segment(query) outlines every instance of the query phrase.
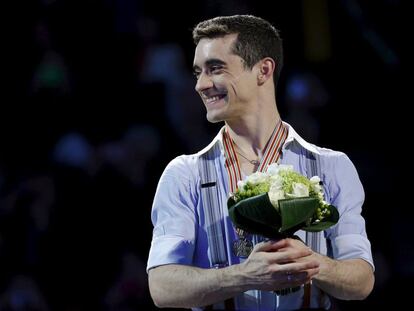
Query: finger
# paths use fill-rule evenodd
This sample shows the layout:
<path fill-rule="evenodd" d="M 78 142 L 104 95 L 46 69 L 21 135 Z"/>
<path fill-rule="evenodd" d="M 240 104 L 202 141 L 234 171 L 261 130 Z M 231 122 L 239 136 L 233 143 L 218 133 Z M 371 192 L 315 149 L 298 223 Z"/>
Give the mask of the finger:
<path fill-rule="evenodd" d="M 311 261 L 301 262 L 296 262 L 279 265 L 278 263 L 277 268 L 278 272 L 285 273 L 292 273 L 290 274 L 299 273 L 305 271 L 310 271 L 315 269 L 319 269 L 320 265 L 318 261 L 312 260 Z"/>
<path fill-rule="evenodd" d="M 256 244 L 253 251 L 260 252 L 258 251 L 266 252 L 275 251 L 284 248 L 288 245 L 288 241 L 287 243 L 286 239 L 276 241 L 272 240 L 261 242 Z"/>
<path fill-rule="evenodd" d="M 285 276 L 285 280 L 284 283 L 289 287 L 299 286 L 308 282 L 310 282 L 311 278 L 304 272 L 296 274 L 293 274 Z"/>
<path fill-rule="evenodd" d="M 312 250 L 308 248 L 304 248 L 294 249 L 291 248 L 287 249 L 281 249 L 276 252 L 268 252 L 267 255 L 269 262 L 282 264 L 287 263 L 293 262 L 299 259 L 309 256 L 313 254 Z"/>
<path fill-rule="evenodd" d="M 296 273 L 293 273 L 285 274 L 285 278 L 288 282 L 304 284 L 310 282 L 314 276 L 316 276 L 319 272 L 319 268 L 314 268 L 316 269 L 311 269 L 304 271 Z"/>
<path fill-rule="evenodd" d="M 318 267 L 315 269 L 310 269 L 308 270 L 295 273 L 279 273 L 275 278 L 276 283 L 277 281 L 277 287 L 282 288 L 299 286 L 307 283 L 311 282 L 312 279 L 314 275 L 316 275 L 319 271 Z"/>
<path fill-rule="evenodd" d="M 314 268 L 312 269 L 307 269 L 307 270 L 295 273 L 289 273 L 288 276 L 290 276 L 290 279 L 299 279 L 299 280 L 308 282 L 320 272 L 319 268 Z"/>
<path fill-rule="evenodd" d="M 275 288 L 279 289 L 296 287 L 310 282 L 311 278 L 306 271 L 301 271 L 303 272 L 296 273 L 290 274 L 292 273 L 286 274 L 288 273 L 279 274 L 277 278 L 275 280 Z"/>
<path fill-rule="evenodd" d="M 309 281 L 315 276 L 319 273 L 320 269 L 319 268 L 316 268 L 312 269 L 308 269 L 307 271 L 309 279 L 308 281 Z"/>
<path fill-rule="evenodd" d="M 286 249 L 287 250 L 291 248 L 299 249 L 303 248 L 305 249 L 309 249 L 310 251 L 310 248 L 300 240 L 293 239 L 289 238 L 285 239 L 286 246 L 285 247 L 280 249 L 282 251 Z"/>

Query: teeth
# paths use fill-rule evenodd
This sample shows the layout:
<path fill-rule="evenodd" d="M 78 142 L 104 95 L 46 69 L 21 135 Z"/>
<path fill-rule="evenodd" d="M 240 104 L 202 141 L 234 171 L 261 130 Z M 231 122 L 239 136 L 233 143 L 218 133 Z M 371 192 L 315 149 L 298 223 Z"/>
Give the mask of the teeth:
<path fill-rule="evenodd" d="M 220 96 L 212 96 L 214 97 L 210 97 L 206 99 L 207 104 L 208 103 L 211 103 L 220 99 Z"/>

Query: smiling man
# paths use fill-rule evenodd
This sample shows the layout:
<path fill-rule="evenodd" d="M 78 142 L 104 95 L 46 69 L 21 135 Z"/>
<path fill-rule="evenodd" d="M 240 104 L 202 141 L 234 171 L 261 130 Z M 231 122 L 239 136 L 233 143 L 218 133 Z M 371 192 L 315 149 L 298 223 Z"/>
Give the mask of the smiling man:
<path fill-rule="evenodd" d="M 196 47 L 193 68 L 197 81 L 195 88 L 206 107 L 209 122 L 224 122 L 224 126 L 210 145 L 196 154 L 177 157 L 166 168 L 159 182 L 153 205 L 152 218 L 154 228 L 148 266 L 150 292 L 156 305 L 160 307 L 177 307 L 212 310 L 269 310 L 328 309 L 330 305 L 328 295 L 341 299 L 363 299 L 372 291 L 374 280 L 372 255 L 361 212 L 365 194 L 354 166 L 344 153 L 318 147 L 305 141 L 286 123 L 281 120 L 276 104 L 276 87 L 283 63 L 282 43 L 278 32 L 269 22 L 257 17 L 246 15 L 237 15 L 216 18 L 199 23 L 192 32 Z M 337 207 L 341 216 L 337 225 L 325 231 L 323 235 L 308 235 L 301 231 L 297 231 L 298 240 L 265 241 L 262 237 L 248 234 L 234 228 L 229 218 L 226 204 L 229 194 L 235 191 L 240 180 L 256 171 L 265 171 L 271 163 L 290 164 L 303 175 L 320 175 L 322 179 L 326 200 Z M 297 287 L 301 290 L 284 292 L 283 289 Z"/>

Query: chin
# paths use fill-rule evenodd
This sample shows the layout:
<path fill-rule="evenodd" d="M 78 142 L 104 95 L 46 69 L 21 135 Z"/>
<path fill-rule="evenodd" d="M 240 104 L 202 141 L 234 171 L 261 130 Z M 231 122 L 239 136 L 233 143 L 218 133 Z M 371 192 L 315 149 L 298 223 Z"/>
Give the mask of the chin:
<path fill-rule="evenodd" d="M 224 121 L 223 117 L 217 114 L 209 112 L 207 112 L 207 117 L 206 115 L 207 120 L 211 123 L 216 123 Z"/>

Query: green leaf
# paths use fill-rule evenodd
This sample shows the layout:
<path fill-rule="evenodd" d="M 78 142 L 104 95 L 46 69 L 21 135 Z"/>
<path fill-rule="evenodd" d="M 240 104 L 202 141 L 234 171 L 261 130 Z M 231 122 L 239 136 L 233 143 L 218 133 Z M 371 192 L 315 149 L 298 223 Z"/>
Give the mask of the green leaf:
<path fill-rule="evenodd" d="M 282 238 L 288 236 L 292 236 L 296 231 L 301 229 L 306 231 L 315 232 L 324 230 L 336 224 L 339 218 L 339 214 L 335 206 L 329 205 L 330 215 L 320 222 L 316 224 L 310 224 L 311 219 L 316 213 L 316 211 L 319 206 L 319 202 L 317 198 L 309 197 L 298 198 L 279 200 L 279 209 L 277 210 L 271 203 L 267 193 L 255 196 L 236 202 L 231 196 L 227 203 L 229 211 L 229 215 L 235 226 L 249 233 L 261 235 L 270 238 Z"/>
<path fill-rule="evenodd" d="M 236 227 L 240 228 L 246 231 L 246 232 L 258 234 L 271 238 L 281 237 L 282 235 L 279 231 L 281 224 L 281 217 L 271 203 L 266 192 L 263 194 L 245 199 L 236 203 L 231 197 L 228 202 L 229 215 Z"/>
<path fill-rule="evenodd" d="M 318 199 L 310 197 L 303 197 L 299 198 L 279 200 L 279 205 L 281 216 L 282 222 L 280 232 L 290 232 L 293 230 L 297 230 L 305 226 L 312 217 L 319 205 Z"/>
<path fill-rule="evenodd" d="M 333 205 L 329 205 L 330 215 L 318 223 L 317 224 L 313 224 L 303 227 L 302 230 L 310 232 L 318 232 L 326 229 L 334 225 L 338 222 L 339 218 L 339 213 L 337 209 Z"/>

